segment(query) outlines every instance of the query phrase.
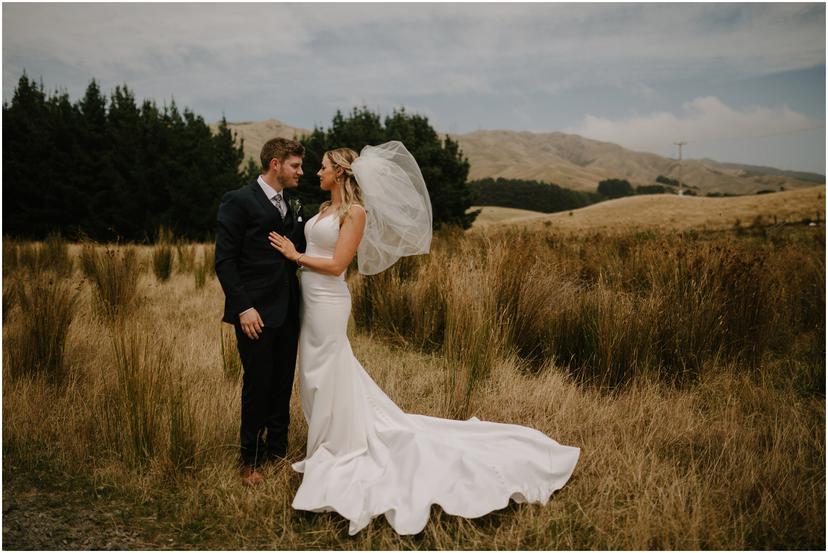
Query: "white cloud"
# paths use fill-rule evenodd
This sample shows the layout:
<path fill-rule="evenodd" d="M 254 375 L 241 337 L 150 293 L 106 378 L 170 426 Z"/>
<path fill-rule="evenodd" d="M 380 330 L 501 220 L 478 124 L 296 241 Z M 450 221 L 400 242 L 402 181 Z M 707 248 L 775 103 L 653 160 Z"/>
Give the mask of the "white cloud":
<path fill-rule="evenodd" d="M 786 105 L 776 107 L 754 106 L 743 109 L 732 108 L 715 97 L 699 97 L 683 104 L 681 113 L 677 115 L 669 112 L 656 112 L 644 115 L 618 119 L 612 119 L 586 115 L 579 125 L 565 130 L 593 139 L 617 143 L 633 150 L 662 151 L 676 140 L 685 140 L 691 143 L 702 144 L 725 139 L 752 138 L 816 127 L 822 124 L 792 110 Z"/>

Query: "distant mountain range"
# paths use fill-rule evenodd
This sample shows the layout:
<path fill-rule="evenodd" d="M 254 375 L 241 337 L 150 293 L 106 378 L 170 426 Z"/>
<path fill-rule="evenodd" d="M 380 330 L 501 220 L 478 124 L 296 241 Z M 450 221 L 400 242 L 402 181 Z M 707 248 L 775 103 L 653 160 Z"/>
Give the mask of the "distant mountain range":
<path fill-rule="evenodd" d="M 571 189 L 594 191 L 601 180 L 612 178 L 623 178 L 635 185 L 653 184 L 659 175 L 677 180 L 679 173 L 679 161 L 654 154 L 633 151 L 612 143 L 598 141 L 571 134 L 481 130 L 464 134 L 449 134 L 453 139 L 458 141 L 471 166 L 469 179 L 494 178 L 529 179 L 554 183 Z M 731 194 L 752 194 L 761 190 L 798 189 L 826 183 L 824 175 L 765 167 L 722 162 L 706 159 L 684 159 L 681 166 L 681 181 L 701 194 L 716 192 Z M 306 129 L 292 127 L 274 119 L 255 122 L 227 123 L 244 141 L 244 155 L 258 161 L 259 151 L 266 140 L 278 136 L 290 138 L 299 137 L 310 132 Z"/>

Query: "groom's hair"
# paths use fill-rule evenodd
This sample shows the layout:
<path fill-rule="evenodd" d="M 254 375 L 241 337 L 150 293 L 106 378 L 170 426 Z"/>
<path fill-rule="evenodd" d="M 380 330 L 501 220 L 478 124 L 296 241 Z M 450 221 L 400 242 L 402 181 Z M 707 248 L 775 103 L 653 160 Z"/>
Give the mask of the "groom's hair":
<path fill-rule="evenodd" d="M 289 156 L 295 156 L 304 157 L 305 150 L 302 144 L 295 140 L 277 137 L 270 140 L 265 143 L 261 150 L 260 159 L 263 171 L 267 172 L 271 160 L 275 158 L 281 163 Z"/>

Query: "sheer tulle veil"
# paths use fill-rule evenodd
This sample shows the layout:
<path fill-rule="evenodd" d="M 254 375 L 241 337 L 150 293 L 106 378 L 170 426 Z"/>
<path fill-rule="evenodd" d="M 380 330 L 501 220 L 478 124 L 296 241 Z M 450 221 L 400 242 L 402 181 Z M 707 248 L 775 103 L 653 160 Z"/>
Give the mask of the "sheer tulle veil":
<path fill-rule="evenodd" d="M 350 165 L 362 192 L 367 216 L 366 227 L 358 249 L 358 266 L 360 273 L 368 275 L 377 274 L 394 264 L 400 257 L 429 253 L 432 234 L 432 210 L 427 188 L 417 162 L 400 141 L 392 141 L 376 146 L 365 146 L 356 160 Z"/>

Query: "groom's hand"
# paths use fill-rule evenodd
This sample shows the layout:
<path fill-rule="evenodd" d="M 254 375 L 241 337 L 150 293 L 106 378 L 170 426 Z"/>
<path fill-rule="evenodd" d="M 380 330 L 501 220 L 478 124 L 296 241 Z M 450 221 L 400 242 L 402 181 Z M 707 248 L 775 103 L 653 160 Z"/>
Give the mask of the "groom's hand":
<path fill-rule="evenodd" d="M 240 323 L 242 330 L 246 336 L 252 340 L 257 340 L 261 334 L 263 329 L 263 322 L 259 314 L 255 308 L 251 308 L 240 315 Z"/>

